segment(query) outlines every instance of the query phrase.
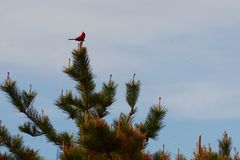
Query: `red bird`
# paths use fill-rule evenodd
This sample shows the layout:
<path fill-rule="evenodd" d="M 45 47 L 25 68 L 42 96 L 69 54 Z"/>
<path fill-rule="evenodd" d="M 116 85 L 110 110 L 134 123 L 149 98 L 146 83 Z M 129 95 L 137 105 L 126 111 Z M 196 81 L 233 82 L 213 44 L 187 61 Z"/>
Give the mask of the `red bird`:
<path fill-rule="evenodd" d="M 83 32 L 82 31 L 81 35 L 73 39 L 67 39 L 69 40 L 73 40 L 81 42 L 83 42 L 85 38 L 85 33 Z"/>

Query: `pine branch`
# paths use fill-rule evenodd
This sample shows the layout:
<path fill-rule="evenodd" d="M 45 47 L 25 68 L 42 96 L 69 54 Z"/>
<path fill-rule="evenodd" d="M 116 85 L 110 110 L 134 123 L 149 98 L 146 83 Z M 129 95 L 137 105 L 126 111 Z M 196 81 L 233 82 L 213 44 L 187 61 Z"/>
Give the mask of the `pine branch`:
<path fill-rule="evenodd" d="M 67 148 L 64 148 L 62 153 L 60 155 L 60 159 L 63 160 L 86 160 L 82 157 L 84 157 L 83 154 L 82 150 L 78 147 L 71 147 Z"/>
<path fill-rule="evenodd" d="M 115 98 L 117 85 L 112 81 L 111 81 L 107 84 L 108 83 L 103 83 L 103 86 L 101 92 L 102 97 L 103 101 L 102 107 L 103 106 L 105 108 L 110 107 L 108 106 L 112 105 L 113 102 L 115 102 Z"/>
<path fill-rule="evenodd" d="M 95 93 L 90 97 L 89 104 L 90 107 L 88 108 L 92 115 L 95 116 L 102 118 L 108 114 L 107 107 L 109 107 L 115 100 L 114 98 L 116 93 L 116 89 L 117 85 L 113 82 L 111 80 L 111 83 L 105 84 L 107 83 L 103 83 L 103 87 L 101 91 L 99 93 Z M 65 96 L 62 92 L 62 94 L 56 102 L 55 104 L 62 110 L 69 115 L 70 118 L 74 119 L 78 116 L 79 116 L 87 110 L 85 109 L 81 99 L 73 96 L 71 91 L 67 91 Z"/>
<path fill-rule="evenodd" d="M 134 113 L 136 112 L 136 110 L 135 106 L 140 93 L 140 81 L 136 81 L 134 80 L 135 74 L 134 75 L 133 80 L 127 83 L 126 84 L 126 100 L 131 109 L 129 113 L 128 120 L 126 121 L 129 121 Z"/>
<path fill-rule="evenodd" d="M 145 156 L 143 151 L 146 145 L 146 141 L 145 140 L 146 136 L 138 129 L 140 128 L 133 127 L 131 123 L 128 122 L 128 116 L 124 114 L 119 115 L 119 119 L 114 121 L 114 129 L 116 130 L 118 138 L 120 139 L 121 145 L 117 151 L 117 152 L 121 158 L 119 159 L 143 159 Z"/>
<path fill-rule="evenodd" d="M 111 128 L 109 126 L 103 119 L 97 118 L 92 118 L 86 123 L 79 123 L 80 126 L 81 124 L 81 134 L 82 136 L 80 140 L 81 141 L 80 143 L 87 149 L 91 151 L 102 153 L 109 153 L 115 151 L 116 151 L 120 144 L 120 142 L 118 138 L 117 137 L 117 133 Z"/>
<path fill-rule="evenodd" d="M 82 101 L 80 98 L 74 97 L 73 96 L 71 91 L 68 91 L 65 96 L 64 94 L 63 96 L 63 93 L 55 103 L 56 107 L 57 106 L 67 114 L 68 114 L 70 118 L 75 119 L 78 115 L 79 117 L 80 113 L 85 111 Z"/>
<path fill-rule="evenodd" d="M 26 115 L 28 119 L 32 121 L 35 125 L 30 125 L 26 123 L 25 124 L 25 125 L 19 127 L 23 132 L 28 134 L 32 136 L 42 135 L 43 134 L 47 137 L 50 142 L 52 142 L 57 145 L 62 145 L 63 141 L 60 141 L 61 138 L 56 131 L 52 125 L 48 117 L 48 116 L 39 114 L 36 109 L 33 108 L 33 103 L 36 96 L 36 92 L 29 90 L 29 92 L 24 91 L 20 92 L 16 85 L 16 83 L 17 82 L 7 79 L 3 85 L 1 85 L 1 89 L 5 92 L 13 105 L 18 111 Z"/>
<path fill-rule="evenodd" d="M 232 143 L 231 136 L 230 138 L 226 132 L 224 132 L 222 139 L 220 139 L 218 140 L 219 144 L 219 154 L 223 156 L 225 158 L 226 156 L 226 158 L 230 156 L 230 154 L 232 147 Z"/>
<path fill-rule="evenodd" d="M 33 91 L 28 91 L 30 92 L 22 91 L 21 93 L 16 85 L 16 81 L 13 81 L 9 79 L 10 80 L 5 80 L 5 82 L 1 86 L 1 90 L 7 93 L 7 95 L 10 101 L 17 110 L 24 113 L 27 108 L 31 106 L 34 101 L 35 96 L 36 98 L 37 93 Z"/>
<path fill-rule="evenodd" d="M 34 150 L 24 146 L 23 144 L 22 137 L 18 136 L 20 135 L 15 136 L 11 136 L 7 129 L 3 125 L 0 129 L 0 144 L 3 145 L 8 148 L 11 153 L 13 154 L 16 159 L 26 159 L 37 160 L 41 160 L 42 158 L 38 155 L 38 151 L 34 151 Z"/>
<path fill-rule="evenodd" d="M 93 116 L 98 116 L 96 117 L 102 118 L 106 116 L 109 112 L 107 110 L 108 107 L 112 105 L 112 104 L 115 100 L 116 90 L 117 86 L 113 81 L 109 81 L 109 83 L 103 83 L 103 85 L 102 90 L 98 93 L 93 94 L 90 100 L 90 106 L 92 106 L 92 110 L 90 110 L 90 111 Z"/>
<path fill-rule="evenodd" d="M 64 132 L 59 133 L 58 136 L 59 140 L 62 144 L 61 145 L 62 150 L 63 149 L 62 146 L 69 147 L 73 147 L 76 142 L 75 142 L 73 134 L 71 134 L 67 132 L 64 131 Z"/>
<path fill-rule="evenodd" d="M 170 153 L 162 150 L 160 150 L 156 152 L 153 154 L 152 160 L 170 160 L 171 158 L 171 157 Z"/>
<path fill-rule="evenodd" d="M 162 129 L 165 125 L 163 124 L 163 120 L 165 116 L 167 111 L 164 107 L 158 105 L 154 105 L 156 106 L 151 107 L 147 117 L 144 123 L 136 126 L 139 127 L 142 133 L 145 133 L 147 137 L 147 142 L 149 138 L 150 138 L 154 139 L 157 135 L 160 129 Z"/>
<path fill-rule="evenodd" d="M 35 124 L 31 122 L 25 122 L 23 125 L 19 126 L 19 130 L 23 132 L 32 136 L 33 137 L 40 136 L 44 134 L 45 133 L 41 132 Z"/>
<path fill-rule="evenodd" d="M 89 65 L 89 61 L 90 61 L 88 57 L 86 48 L 84 47 L 79 50 L 75 50 L 72 52 L 73 58 L 73 65 L 69 67 L 64 69 L 64 72 L 70 77 L 77 82 L 77 84 L 76 88 L 79 92 L 81 95 L 83 102 L 84 106 L 88 109 L 89 105 L 89 100 L 90 96 L 94 93 L 95 85 L 94 81 L 93 80 L 93 76 L 90 64 Z"/>

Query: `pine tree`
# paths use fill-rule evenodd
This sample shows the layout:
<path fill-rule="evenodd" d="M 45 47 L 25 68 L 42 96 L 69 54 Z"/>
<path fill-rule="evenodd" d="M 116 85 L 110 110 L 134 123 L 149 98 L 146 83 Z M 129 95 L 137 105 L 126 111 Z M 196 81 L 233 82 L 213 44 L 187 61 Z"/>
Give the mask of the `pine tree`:
<path fill-rule="evenodd" d="M 230 154 L 232 147 L 232 142 L 231 137 L 228 136 L 227 132 L 224 132 L 222 139 L 220 139 L 218 140 L 219 144 L 219 153 L 224 159 L 228 159 L 230 158 Z"/>
<path fill-rule="evenodd" d="M 72 54 L 73 60 L 71 64 L 63 70 L 76 84 L 77 95 L 74 95 L 72 91 L 62 92 L 54 104 L 59 108 L 70 118 L 74 120 L 79 131 L 78 135 L 74 135 L 71 131 L 57 132 L 47 115 L 39 113 L 34 107 L 34 103 L 37 93 L 30 88 L 28 91 L 19 89 L 16 82 L 10 78 L 9 74 L 1 86 L 1 90 L 5 92 L 13 105 L 17 110 L 28 118 L 28 121 L 18 127 L 20 131 L 34 137 L 44 135 L 48 141 L 57 146 L 61 150 L 60 159 L 65 160 L 74 159 L 79 160 L 83 159 L 90 160 L 104 160 L 108 159 L 113 160 L 147 160 L 151 158 L 151 155 L 145 151 L 149 138 L 155 139 L 160 130 L 164 127 L 163 120 L 167 111 L 160 103 L 151 107 L 146 119 L 144 122 L 133 124 L 134 116 L 137 110 L 136 104 L 140 93 L 141 82 L 135 79 L 135 74 L 131 80 L 126 84 L 126 101 L 129 106 L 130 110 L 128 114 L 122 113 L 110 124 L 103 118 L 109 114 L 108 109 L 114 102 L 116 93 L 117 85 L 112 79 L 112 74 L 107 82 L 103 83 L 100 91 L 96 91 L 96 86 L 89 59 L 87 49 L 81 46 L 78 50 L 73 50 Z M 23 141 L 21 135 L 12 136 L 3 124 L 0 128 L 0 144 L 9 149 L 9 152 L 0 154 L 0 157 L 20 159 L 44 159 L 36 151 L 23 145 Z"/>

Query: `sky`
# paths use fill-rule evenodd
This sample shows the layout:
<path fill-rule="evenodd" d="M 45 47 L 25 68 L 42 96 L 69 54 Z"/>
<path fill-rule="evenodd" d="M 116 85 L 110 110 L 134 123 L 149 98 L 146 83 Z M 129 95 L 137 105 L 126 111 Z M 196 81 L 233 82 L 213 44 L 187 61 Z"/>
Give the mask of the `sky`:
<path fill-rule="evenodd" d="M 16 80 L 21 89 L 28 89 L 30 84 L 39 93 L 34 106 L 39 110 L 44 110 L 59 131 L 66 130 L 77 132 L 73 121 L 69 120 L 54 104 L 63 89 L 74 89 L 74 82 L 61 71 L 67 65 L 73 49 L 77 47 L 76 43 L 66 39 L 77 37 L 83 30 L 86 34 L 86 40 L 83 44 L 87 47 L 98 90 L 104 81 L 108 80 L 109 74 L 113 74 L 113 79 L 118 85 L 117 100 L 110 109 L 111 115 L 107 116 L 108 123 L 119 116 L 120 112 L 128 113 L 129 109 L 125 101 L 125 83 L 131 79 L 134 73 L 141 82 L 141 94 L 137 103 L 138 111 L 134 121 L 139 122 L 144 120 L 151 106 L 158 103 L 158 96 L 162 97 L 162 104 L 167 108 L 168 112 L 164 121 L 166 127 L 161 130 L 156 140 L 151 140 L 147 149 L 152 152 L 159 150 L 164 143 L 168 151 L 172 153 L 172 159 L 176 154 L 178 149 L 190 159 L 195 148 L 197 139 L 200 134 L 206 146 L 209 142 L 217 151 L 217 141 L 226 130 L 232 138 L 234 147 L 240 148 L 240 128 L 238 127 L 240 119 L 240 77 L 239 73 L 240 63 L 240 49 L 239 45 L 240 37 L 240 0 L 234 0 L 157 0 L 130 0 L 115 1 L 107 0 L 96 1 L 74 0 L 31 1 L 27 0 L 20 1 L 12 0 L 6 1 L 2 0 L 0 8 L 0 78 L 2 83 L 9 71 L 12 79 Z M 0 118 L 13 134 L 19 133 L 17 127 L 27 120 L 25 116 L 17 112 L 9 102 L 4 93 L 0 91 Z M 33 138 L 21 133 L 28 146 L 34 146 L 48 160 L 56 159 L 57 148 L 51 144 L 47 143 L 45 137 Z"/>

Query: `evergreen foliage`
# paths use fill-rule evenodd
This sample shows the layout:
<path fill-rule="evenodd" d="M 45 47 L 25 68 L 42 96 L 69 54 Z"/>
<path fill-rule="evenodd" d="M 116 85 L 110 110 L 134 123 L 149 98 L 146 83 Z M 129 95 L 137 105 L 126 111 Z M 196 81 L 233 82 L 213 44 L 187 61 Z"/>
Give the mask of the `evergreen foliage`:
<path fill-rule="evenodd" d="M 4 146 L 12 153 L 6 153 L 2 154 L 1 152 L 0 157 L 0 159 L 21 159 L 19 160 L 27 159 L 36 160 L 40 160 L 43 159 L 39 156 L 37 151 L 35 151 L 32 149 L 24 146 L 23 143 L 22 137 L 18 135 L 14 136 L 10 135 L 10 134 L 7 129 L 3 126 L 1 126 L 0 131 L 0 146 Z"/>
<path fill-rule="evenodd" d="M 78 129 L 78 134 L 76 135 L 69 131 L 58 132 L 52 124 L 48 116 L 43 113 L 39 113 L 34 106 L 34 101 L 38 93 L 33 91 L 31 85 L 29 90 L 20 90 L 17 86 L 16 81 L 12 80 L 8 74 L 6 79 L 1 85 L 1 90 L 5 92 L 11 103 L 17 111 L 25 115 L 28 120 L 23 124 L 18 127 L 20 131 L 33 137 L 44 135 L 50 143 L 57 146 L 61 151 L 59 157 L 62 160 L 155 160 L 170 160 L 172 156 L 164 148 L 152 154 L 146 151 L 149 139 L 155 139 L 161 129 L 165 126 L 163 122 L 167 112 L 166 108 L 159 103 L 151 107 L 145 121 L 133 124 L 133 120 L 137 109 L 137 102 L 140 94 L 141 82 L 135 79 L 135 73 L 131 80 L 126 83 L 126 101 L 129 107 L 129 113 L 122 113 L 111 123 L 106 122 L 104 117 L 109 114 L 109 108 L 115 101 L 117 85 L 112 79 L 112 74 L 107 82 L 103 83 L 100 91 L 96 91 L 96 86 L 89 59 L 86 48 L 81 46 L 78 50 L 73 50 L 72 54 L 73 60 L 71 64 L 62 71 L 67 74 L 76 83 L 75 88 L 78 94 L 74 95 L 70 90 L 62 92 L 54 104 L 67 115 L 67 117 L 75 121 L 76 126 Z M 11 135 L 6 127 L 0 122 L 0 147 L 5 147 L 9 152 L 0 153 L 0 160 L 40 160 L 45 159 L 37 151 L 24 145 L 22 136 L 18 135 Z M 201 136 L 199 136 L 196 149 L 192 158 L 195 160 L 240 160 L 239 153 L 235 147 L 233 157 L 231 154 L 232 140 L 225 131 L 223 137 L 218 140 L 219 152 L 212 151 L 210 144 L 207 147 L 201 144 Z M 186 160 L 186 157 L 182 154 L 178 152 L 174 159 L 178 160 Z"/>
<path fill-rule="evenodd" d="M 89 59 L 86 48 L 81 46 L 80 49 L 73 50 L 72 55 L 73 59 L 72 63 L 68 67 L 64 68 L 64 72 L 76 83 L 75 87 L 78 95 L 74 95 L 72 91 L 62 92 L 54 104 L 70 118 L 74 120 L 79 131 L 75 136 L 71 131 L 57 132 L 50 120 L 48 116 L 43 113 L 39 113 L 34 107 L 34 103 L 37 93 L 33 91 L 31 85 L 29 90 L 20 90 L 17 86 L 16 81 L 12 80 L 9 75 L 1 86 L 1 90 L 5 92 L 10 101 L 19 112 L 25 115 L 29 119 L 25 123 L 19 126 L 20 131 L 33 137 L 44 135 L 48 141 L 57 146 L 61 150 L 60 159 L 65 160 L 71 159 L 84 160 L 104 160 L 108 159 L 113 160 L 151 160 L 151 154 L 145 151 L 149 137 L 155 139 L 160 130 L 164 127 L 163 120 L 167 112 L 165 108 L 159 104 L 151 107 L 148 115 L 145 121 L 137 124 L 133 125 L 132 121 L 137 110 L 136 104 L 140 93 L 140 81 L 135 79 L 135 73 L 133 79 L 126 83 L 126 101 L 130 108 L 129 114 L 122 113 L 110 124 L 105 121 L 104 117 L 109 114 L 108 109 L 115 100 L 117 86 L 110 75 L 108 82 L 103 83 L 100 91 L 96 91 L 96 86 Z M 0 154 L 2 159 L 44 159 L 37 152 L 23 145 L 22 137 L 18 136 L 11 136 L 8 132 L 6 126 L 1 126 L 0 131 L 1 145 L 9 149 L 9 152 Z"/>
<path fill-rule="evenodd" d="M 231 156 L 232 143 L 231 139 L 225 131 L 221 140 L 218 140 L 219 146 L 219 152 L 212 151 L 210 144 L 209 143 L 208 147 L 207 147 L 201 144 L 201 136 L 199 136 L 199 139 L 197 143 L 197 149 L 194 153 L 194 160 L 238 160 L 240 159 L 239 155 L 239 151 L 238 153 L 235 147 L 234 150 L 235 152 L 233 156 Z"/>
<path fill-rule="evenodd" d="M 223 157 L 229 158 L 230 157 L 230 153 L 232 148 L 232 144 L 231 137 L 230 138 L 226 132 L 225 131 L 221 140 L 218 140 L 219 144 L 219 154 Z"/>
<path fill-rule="evenodd" d="M 159 150 L 159 151 L 153 154 L 153 160 L 170 160 L 171 158 L 171 154 L 170 153 L 163 150 Z"/>

